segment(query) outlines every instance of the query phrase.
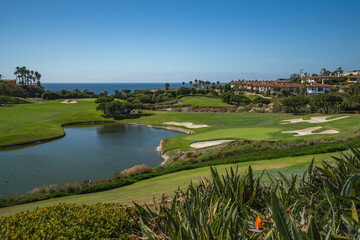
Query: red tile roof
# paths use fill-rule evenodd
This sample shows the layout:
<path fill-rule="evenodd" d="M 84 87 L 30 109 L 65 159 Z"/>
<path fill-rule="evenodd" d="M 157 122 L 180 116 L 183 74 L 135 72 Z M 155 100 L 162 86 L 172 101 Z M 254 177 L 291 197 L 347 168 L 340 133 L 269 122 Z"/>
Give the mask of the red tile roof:
<path fill-rule="evenodd" d="M 315 79 L 330 78 L 340 78 L 340 77 L 336 75 L 331 75 L 333 76 L 308 76 L 303 78 L 305 79 L 314 78 Z"/>
<path fill-rule="evenodd" d="M 318 83 L 314 83 L 306 86 L 309 87 L 333 87 L 333 85 L 323 84 Z"/>

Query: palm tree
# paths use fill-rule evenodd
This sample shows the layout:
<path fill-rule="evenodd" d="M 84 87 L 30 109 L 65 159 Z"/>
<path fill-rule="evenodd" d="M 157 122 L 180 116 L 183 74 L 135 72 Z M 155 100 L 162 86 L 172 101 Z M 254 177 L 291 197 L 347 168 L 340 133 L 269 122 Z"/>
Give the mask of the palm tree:
<path fill-rule="evenodd" d="M 325 76 L 325 75 L 327 71 L 327 69 L 323 68 L 322 70 L 321 68 L 320 75 Z"/>
<path fill-rule="evenodd" d="M 30 70 L 26 70 L 26 76 L 25 74 L 26 80 L 26 85 L 29 85 L 30 84 L 31 76 L 31 71 Z"/>
<path fill-rule="evenodd" d="M 2 74 L 0 74 L 0 81 L 2 78 Z"/>
<path fill-rule="evenodd" d="M 35 80 L 33 81 L 37 80 L 37 84 L 40 85 L 40 82 L 41 74 L 36 71 L 35 72 L 34 74 Z"/>
<path fill-rule="evenodd" d="M 212 83 L 210 81 L 206 81 L 205 84 L 207 89 L 210 85 Z"/>
<path fill-rule="evenodd" d="M 17 66 L 15 71 L 14 74 L 16 77 L 17 83 L 19 83 L 19 69 L 21 69 Z"/>
<path fill-rule="evenodd" d="M 336 70 L 338 75 L 342 74 L 343 72 L 342 68 L 340 67 L 339 66 L 337 70 Z"/>
<path fill-rule="evenodd" d="M 189 81 L 189 84 L 192 85 L 194 83 L 191 81 Z"/>
<path fill-rule="evenodd" d="M 170 84 L 169 83 L 165 83 L 165 89 L 168 90 L 170 86 Z"/>
<path fill-rule="evenodd" d="M 182 82 L 183 87 L 185 84 L 185 82 Z"/>

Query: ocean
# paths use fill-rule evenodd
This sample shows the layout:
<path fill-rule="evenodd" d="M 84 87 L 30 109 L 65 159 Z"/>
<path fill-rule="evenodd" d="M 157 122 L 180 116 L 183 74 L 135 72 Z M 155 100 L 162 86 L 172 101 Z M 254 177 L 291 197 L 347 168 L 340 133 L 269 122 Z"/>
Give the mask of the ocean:
<path fill-rule="evenodd" d="M 109 94 L 113 94 L 115 90 L 120 91 L 124 89 L 128 89 L 132 91 L 137 90 L 161 89 L 165 89 L 165 83 L 42 83 L 42 86 L 47 90 L 54 91 L 56 92 L 65 89 L 71 91 L 77 89 L 81 91 L 88 90 L 94 92 L 96 95 L 105 91 L 108 91 Z M 171 88 L 178 88 L 182 86 L 182 83 L 169 83 Z M 186 82 L 184 86 L 188 87 L 191 85 Z"/>

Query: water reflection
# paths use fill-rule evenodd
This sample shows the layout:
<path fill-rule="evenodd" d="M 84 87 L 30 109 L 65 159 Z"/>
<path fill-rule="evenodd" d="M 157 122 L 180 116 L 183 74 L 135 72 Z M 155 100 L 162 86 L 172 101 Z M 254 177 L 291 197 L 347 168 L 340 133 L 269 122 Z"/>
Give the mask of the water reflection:
<path fill-rule="evenodd" d="M 133 166 L 144 163 L 151 167 L 159 165 L 162 161 L 156 149 L 161 139 L 179 135 L 178 133 L 160 129 L 149 128 L 129 125 L 115 124 L 108 124 L 87 127 L 69 128 L 66 129 L 66 137 L 52 142 L 9 151 L 0 151 L 0 195 L 8 195 L 13 192 L 21 194 L 34 188 L 42 185 L 59 184 L 59 185 L 71 180 L 81 182 L 86 179 L 97 180 L 113 176 L 114 173 Z"/>
<path fill-rule="evenodd" d="M 97 128 L 96 130 L 98 134 L 118 134 L 122 132 L 126 131 L 126 126 L 123 124 L 107 124 L 109 125 L 105 125 L 101 128 Z"/>

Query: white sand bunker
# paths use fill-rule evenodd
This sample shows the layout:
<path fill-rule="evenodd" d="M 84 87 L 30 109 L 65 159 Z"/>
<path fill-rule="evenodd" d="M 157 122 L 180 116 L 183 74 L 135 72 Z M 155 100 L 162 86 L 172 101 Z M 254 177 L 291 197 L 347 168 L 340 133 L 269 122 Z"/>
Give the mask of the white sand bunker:
<path fill-rule="evenodd" d="M 70 104 L 79 103 L 75 100 L 64 100 L 59 103 L 61 103 Z"/>
<path fill-rule="evenodd" d="M 199 128 L 208 127 L 208 125 L 197 125 L 190 122 L 163 122 L 163 124 L 170 125 L 183 126 L 189 128 Z"/>
<path fill-rule="evenodd" d="M 191 143 L 190 146 L 190 147 L 197 148 L 201 148 L 213 146 L 217 145 L 227 142 L 235 141 L 233 140 L 215 140 L 213 141 L 207 141 Z"/>
<path fill-rule="evenodd" d="M 302 136 L 306 135 L 321 134 L 336 134 L 340 132 L 336 130 L 327 130 L 320 132 L 313 133 L 313 131 L 323 128 L 320 126 L 318 127 L 313 127 L 299 130 L 289 131 L 284 131 L 281 133 L 296 133 L 292 136 Z"/>
<path fill-rule="evenodd" d="M 310 117 L 312 118 L 308 120 L 304 120 L 301 118 L 300 118 L 285 120 L 282 121 L 289 121 L 291 123 L 307 122 L 312 123 L 322 123 L 327 122 L 334 121 L 342 119 L 349 117 L 350 116 L 344 116 L 327 120 L 327 118 L 332 117 L 330 116 L 323 116 L 321 117 Z M 284 123 L 282 124 L 286 124 L 288 123 Z"/>

